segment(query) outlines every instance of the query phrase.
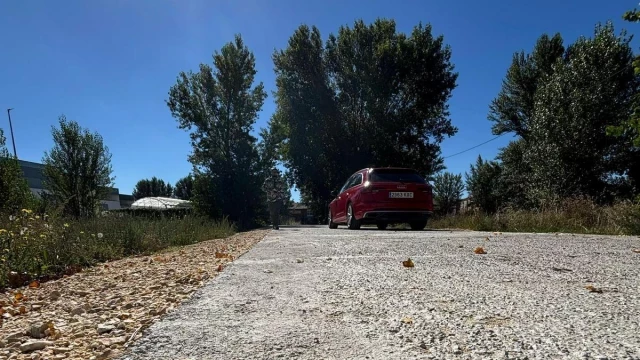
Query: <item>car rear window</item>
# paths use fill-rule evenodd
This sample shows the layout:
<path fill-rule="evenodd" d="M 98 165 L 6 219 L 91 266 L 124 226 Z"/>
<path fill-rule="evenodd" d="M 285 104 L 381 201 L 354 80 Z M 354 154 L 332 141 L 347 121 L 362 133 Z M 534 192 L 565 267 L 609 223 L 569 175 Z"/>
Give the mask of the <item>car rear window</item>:
<path fill-rule="evenodd" d="M 413 171 L 403 170 L 387 170 L 379 169 L 371 172 L 369 179 L 372 182 L 394 182 L 415 183 L 424 184 L 427 182 L 419 174 Z"/>

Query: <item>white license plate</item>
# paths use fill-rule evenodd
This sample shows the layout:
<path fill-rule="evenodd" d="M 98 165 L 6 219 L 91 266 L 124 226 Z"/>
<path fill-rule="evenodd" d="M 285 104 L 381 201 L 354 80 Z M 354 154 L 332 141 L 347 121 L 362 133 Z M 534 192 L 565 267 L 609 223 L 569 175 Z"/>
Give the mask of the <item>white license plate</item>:
<path fill-rule="evenodd" d="M 412 198 L 414 197 L 414 193 L 412 192 L 389 192 L 389 198 Z"/>

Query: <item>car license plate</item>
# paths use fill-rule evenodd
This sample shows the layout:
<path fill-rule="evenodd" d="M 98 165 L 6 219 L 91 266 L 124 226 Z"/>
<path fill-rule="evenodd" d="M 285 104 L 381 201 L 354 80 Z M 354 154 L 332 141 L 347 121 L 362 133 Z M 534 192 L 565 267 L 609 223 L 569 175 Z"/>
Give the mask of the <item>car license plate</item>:
<path fill-rule="evenodd" d="M 412 192 L 389 192 L 389 198 L 413 198 L 414 193 Z"/>

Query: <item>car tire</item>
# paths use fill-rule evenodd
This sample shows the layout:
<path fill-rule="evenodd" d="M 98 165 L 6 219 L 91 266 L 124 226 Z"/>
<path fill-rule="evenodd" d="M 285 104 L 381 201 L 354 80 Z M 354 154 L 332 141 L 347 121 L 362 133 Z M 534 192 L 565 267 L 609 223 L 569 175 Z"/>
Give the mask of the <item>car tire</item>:
<path fill-rule="evenodd" d="M 423 230 L 426 226 L 427 225 L 427 221 L 425 220 L 421 221 L 417 221 L 409 223 L 410 226 L 412 230 Z"/>
<path fill-rule="evenodd" d="M 338 224 L 334 223 L 333 224 L 331 211 L 329 208 L 329 220 L 328 225 L 329 229 L 336 229 L 338 228 Z"/>
<path fill-rule="evenodd" d="M 347 209 L 347 225 L 350 230 L 356 230 L 360 229 L 360 221 L 356 219 L 352 204 L 350 203 L 349 202 Z"/>
<path fill-rule="evenodd" d="M 381 230 L 386 230 L 388 226 L 388 224 L 384 222 L 379 222 L 376 224 L 378 229 Z"/>

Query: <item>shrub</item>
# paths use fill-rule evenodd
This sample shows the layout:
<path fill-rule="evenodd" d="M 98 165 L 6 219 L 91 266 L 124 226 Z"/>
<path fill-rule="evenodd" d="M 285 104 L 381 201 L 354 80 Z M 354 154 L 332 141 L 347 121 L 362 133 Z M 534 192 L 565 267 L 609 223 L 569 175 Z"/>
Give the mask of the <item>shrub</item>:
<path fill-rule="evenodd" d="M 100 262 L 121 258 L 125 256 L 150 253 L 172 246 L 179 246 L 191 244 L 206 240 L 227 237 L 237 230 L 226 218 L 216 222 L 193 216 L 138 217 L 127 214 L 110 215 L 81 220 L 71 220 L 58 217 L 41 216 L 30 210 L 24 209 L 17 215 L 0 218 L 0 248 L 3 252 L 0 256 L 0 288 L 11 286 L 19 286 L 32 279 L 54 277 L 73 272 L 79 268 L 93 265 Z"/>

